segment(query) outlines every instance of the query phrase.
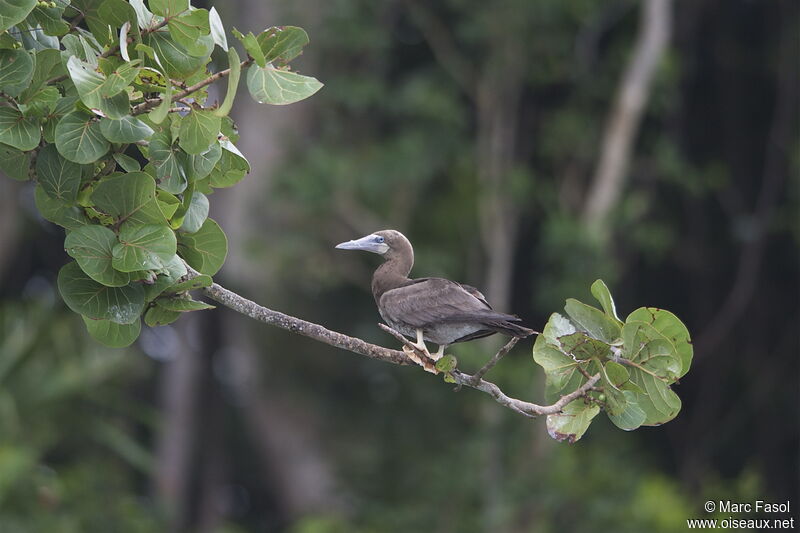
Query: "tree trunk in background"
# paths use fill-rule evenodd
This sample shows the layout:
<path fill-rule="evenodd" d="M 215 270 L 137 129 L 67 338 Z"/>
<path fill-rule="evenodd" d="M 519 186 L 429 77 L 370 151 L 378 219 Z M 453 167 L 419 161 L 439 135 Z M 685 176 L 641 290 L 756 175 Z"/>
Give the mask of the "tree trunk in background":
<path fill-rule="evenodd" d="M 587 196 L 584 212 L 585 229 L 603 238 L 607 235 L 608 217 L 619 201 L 627 174 L 635 139 L 650 92 L 651 83 L 669 42 L 672 24 L 672 0 L 645 0 L 641 9 L 640 28 L 631 59 L 620 83 L 614 105 L 608 118 L 602 140 L 599 163 Z"/>
<path fill-rule="evenodd" d="M 189 524 L 190 492 L 191 475 L 197 431 L 197 401 L 202 370 L 201 349 L 196 348 L 200 341 L 193 336 L 199 333 L 199 328 L 193 328 L 195 320 L 187 316 L 171 328 L 179 334 L 181 351 L 170 361 L 164 364 L 161 379 L 161 399 L 162 419 L 155 452 L 156 460 L 154 483 L 159 500 L 169 519 L 171 531 L 184 531 Z"/>
<path fill-rule="evenodd" d="M 498 35 L 496 49 L 492 51 L 483 69 L 476 93 L 477 132 L 476 161 L 480 186 L 478 203 L 480 230 L 485 258 L 485 288 L 487 297 L 496 310 L 510 313 L 514 253 L 519 220 L 519 212 L 511 191 L 510 177 L 515 165 L 517 142 L 519 108 L 522 83 L 518 76 L 522 50 L 517 43 Z M 484 530 L 488 532 L 503 530 L 505 525 L 503 498 L 504 477 L 503 466 L 503 441 L 500 429 L 504 414 L 498 406 L 487 403 L 482 409 L 483 431 L 487 438 L 483 465 L 484 505 Z M 486 344 L 489 352 L 500 347 L 499 339 L 490 339 Z"/>
<path fill-rule="evenodd" d="M 19 239 L 21 218 L 19 210 L 19 195 L 23 185 L 0 173 L 0 280 L 2 280 L 6 269 L 11 265 L 16 256 L 12 251 L 16 248 Z"/>

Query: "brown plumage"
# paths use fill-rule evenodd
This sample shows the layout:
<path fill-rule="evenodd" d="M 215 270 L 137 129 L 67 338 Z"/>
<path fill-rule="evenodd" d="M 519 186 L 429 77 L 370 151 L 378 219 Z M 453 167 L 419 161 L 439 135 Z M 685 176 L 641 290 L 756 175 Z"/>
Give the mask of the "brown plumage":
<path fill-rule="evenodd" d="M 439 345 L 439 351 L 430 356 L 435 360 L 442 356 L 445 347 L 450 344 L 466 341 L 499 333 L 515 337 L 526 337 L 534 332 L 518 324 L 520 319 L 515 316 L 494 311 L 481 293 L 473 287 L 441 278 L 426 278 L 412 279 L 408 277 L 414 262 L 413 248 L 407 238 L 396 230 L 383 230 L 357 240 L 339 244 L 337 248 L 370 251 L 382 255 L 385 261 L 376 269 L 372 281 L 372 291 L 381 316 L 389 326 L 406 336 L 417 339 L 416 346 L 428 353 L 423 341 L 429 341 Z"/>

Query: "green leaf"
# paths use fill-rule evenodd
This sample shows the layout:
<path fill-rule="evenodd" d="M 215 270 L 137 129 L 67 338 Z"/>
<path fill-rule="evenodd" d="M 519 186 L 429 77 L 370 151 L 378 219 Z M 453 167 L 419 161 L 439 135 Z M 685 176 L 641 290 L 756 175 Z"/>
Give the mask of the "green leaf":
<path fill-rule="evenodd" d="M 278 70 L 270 66 L 263 68 L 254 66 L 249 69 L 247 79 L 247 85 L 251 95 L 257 102 L 275 105 L 284 105 L 294 103 L 309 97 L 322 88 L 323 84 L 314 78 L 283 70 Z"/>
<path fill-rule="evenodd" d="M 641 321 L 649 324 L 657 331 L 672 342 L 681 361 L 682 368 L 678 375 L 679 378 L 686 374 L 690 368 L 693 357 L 693 346 L 688 330 L 681 320 L 676 317 L 673 313 L 663 309 L 649 307 L 647 308 L 640 308 L 631 313 L 626 319 L 626 322 L 637 321 Z"/>
<path fill-rule="evenodd" d="M 141 69 L 135 65 L 139 64 L 139 60 L 134 60 L 120 65 L 109 74 L 100 89 L 101 96 L 105 98 L 112 97 L 126 89 L 137 77 Z"/>
<path fill-rule="evenodd" d="M 22 42 L 24 49 L 39 51 L 45 49 L 59 49 L 59 40 L 55 37 L 46 35 L 37 23 L 36 26 L 25 31 L 17 33 Z"/>
<path fill-rule="evenodd" d="M 605 407 L 608 414 L 616 416 L 621 415 L 627 407 L 627 399 L 620 388 L 629 381 L 629 374 L 626 368 L 619 364 L 613 361 L 608 361 L 605 365 L 600 366 L 601 372 L 602 385 L 604 389 L 606 406 Z"/>
<path fill-rule="evenodd" d="M 173 17 L 180 14 L 189 9 L 189 0 L 150 0 L 149 5 L 150 9 L 157 15 L 167 18 Z"/>
<path fill-rule="evenodd" d="M 597 279 L 591 286 L 592 295 L 599 301 L 606 315 L 615 320 L 620 326 L 622 322 L 617 315 L 615 304 L 608 288 L 602 279 Z"/>
<path fill-rule="evenodd" d="M 181 201 L 174 195 L 163 190 L 157 190 L 157 201 L 160 208 L 166 219 L 170 220 L 181 205 Z"/>
<path fill-rule="evenodd" d="M 141 167 L 138 161 L 131 157 L 121 153 L 114 153 L 113 156 L 114 160 L 127 172 L 136 172 L 141 170 Z"/>
<path fill-rule="evenodd" d="M 67 72 L 62 63 L 60 52 L 57 50 L 47 49 L 36 52 L 35 57 L 35 65 L 33 75 L 27 88 L 21 93 L 20 98 L 22 102 L 27 102 L 33 99 L 35 93 L 46 87 L 46 82 L 55 77 L 62 75 Z"/>
<path fill-rule="evenodd" d="M 151 176 L 143 172 L 130 172 L 120 176 L 112 177 L 102 181 L 96 186 L 91 198 L 96 208 L 119 222 L 130 221 L 140 224 L 151 224 L 166 225 L 166 220 L 156 203 L 155 182 Z"/>
<path fill-rule="evenodd" d="M 90 224 L 78 228 L 67 235 L 64 244 L 65 249 L 70 256 L 76 260 L 82 271 L 97 282 L 107 286 L 119 287 L 130 284 L 130 277 L 128 273 L 115 270 L 112 264 L 112 250 L 118 243 L 117 237 L 113 231 L 106 227 L 94 224 Z"/>
<path fill-rule="evenodd" d="M 108 287 L 98 283 L 85 274 L 76 262 L 70 262 L 59 270 L 58 279 L 58 288 L 67 306 L 75 312 L 92 319 L 110 320 L 118 324 L 131 324 L 137 320 L 144 308 L 144 291 L 140 284 L 135 284 L 122 287 Z"/>
<path fill-rule="evenodd" d="M 593 337 L 610 344 L 620 337 L 620 326 L 612 319 L 599 310 L 574 299 L 567 299 L 565 309 L 570 318 Z"/>
<path fill-rule="evenodd" d="M 100 114 L 112 119 L 118 120 L 128 116 L 130 112 L 130 102 L 127 92 L 122 92 L 110 98 L 103 98 L 101 102 Z"/>
<path fill-rule="evenodd" d="M 194 192 L 192 196 L 190 205 L 184 217 L 183 223 L 180 227 L 185 233 L 194 233 L 200 230 L 208 215 L 209 209 L 209 202 L 206 196 L 199 192 Z"/>
<path fill-rule="evenodd" d="M 255 36 L 250 31 L 246 36 L 234 28 L 232 31 L 233 35 L 242 43 L 246 51 L 255 61 L 258 67 L 266 67 L 267 63 L 262 51 Z"/>
<path fill-rule="evenodd" d="M 628 391 L 635 395 L 637 405 L 644 411 L 646 418 L 642 425 L 660 425 L 673 419 L 679 412 L 681 408 L 681 400 L 669 387 L 665 382 L 637 368 L 630 369 L 631 381 L 644 390 L 645 394 Z"/>
<path fill-rule="evenodd" d="M 241 71 L 240 59 L 234 47 L 228 48 L 228 56 L 230 72 L 228 79 L 228 83 L 226 95 L 222 105 L 213 113 L 218 116 L 226 116 L 230 111 L 232 107 L 238 87 Z"/>
<path fill-rule="evenodd" d="M 105 118 L 100 121 L 100 130 L 104 137 L 109 141 L 116 143 L 132 143 L 150 138 L 154 132 L 149 126 L 140 120 L 132 116 L 128 116 L 117 120 Z"/>
<path fill-rule="evenodd" d="M 17 110 L 11 107 L 0 107 L 0 142 L 24 151 L 31 150 L 39 144 L 41 137 L 41 131 L 38 120 L 31 118 L 26 118 Z"/>
<path fill-rule="evenodd" d="M 193 300 L 189 298 L 179 297 L 162 297 L 155 300 L 156 304 L 160 307 L 166 310 L 176 312 L 189 312 L 199 310 L 213 309 L 216 307 L 203 302 Z"/>
<path fill-rule="evenodd" d="M 565 406 L 561 413 L 553 415 L 548 415 L 546 423 L 549 435 L 554 439 L 560 442 L 566 441 L 571 444 L 579 440 L 586 431 L 591 423 L 592 419 L 598 414 L 600 410 L 599 406 L 585 403 L 584 400 L 579 398 L 571 402 Z"/>
<path fill-rule="evenodd" d="M 40 184 L 35 190 L 35 203 L 38 210 L 43 217 L 49 221 L 71 230 L 75 230 L 89 223 L 88 219 L 81 208 L 75 206 L 71 206 L 59 200 L 53 199 L 45 192 Z"/>
<path fill-rule="evenodd" d="M 127 1 L 123 0 L 103 0 L 98 9 L 98 17 L 105 26 L 111 26 L 112 30 L 119 28 L 127 22 L 130 24 L 131 22 L 136 23 L 137 16 L 135 11 Z"/>
<path fill-rule="evenodd" d="M 640 408 L 636 402 L 636 395 L 629 391 L 624 391 L 625 403 L 625 408 L 620 414 L 616 415 L 608 414 L 609 419 L 619 428 L 628 431 L 636 429 L 642 425 L 646 420 L 647 416 L 645 412 Z"/>
<path fill-rule="evenodd" d="M 209 148 L 216 140 L 220 130 L 221 118 L 210 111 L 201 111 L 193 109 L 190 113 L 182 118 L 180 123 L 179 144 L 183 150 L 189 154 L 194 155 L 206 152 Z"/>
<path fill-rule="evenodd" d="M 250 170 L 250 166 L 248 162 L 235 146 L 229 141 L 225 139 L 221 139 L 219 144 L 223 148 L 220 159 L 215 166 L 210 176 L 210 183 L 212 187 L 219 188 L 231 187 L 243 179 Z"/>
<path fill-rule="evenodd" d="M 435 368 L 439 371 L 445 373 L 450 373 L 457 368 L 457 360 L 455 356 L 449 354 L 441 357 L 435 364 Z"/>
<path fill-rule="evenodd" d="M 34 72 L 34 60 L 32 55 L 28 52 L 24 50 L 0 50 L 0 86 L 5 93 L 16 98 L 28 87 Z"/>
<path fill-rule="evenodd" d="M 225 51 L 229 51 L 225 30 L 220 17 L 215 7 L 211 7 L 209 11 L 209 16 L 210 32 L 215 43 Z"/>
<path fill-rule="evenodd" d="M 168 77 L 175 78 L 184 79 L 189 77 L 201 69 L 205 67 L 213 45 L 213 40 L 209 38 L 208 43 L 210 46 L 206 55 L 202 56 L 194 56 L 189 54 L 185 48 L 174 41 L 167 35 L 160 32 L 153 32 L 143 36 L 144 44 L 151 47 L 157 55 Z"/>
<path fill-rule="evenodd" d="M 102 136 L 99 123 L 96 119 L 87 113 L 77 110 L 65 115 L 58 123 L 55 130 L 56 143 L 59 153 L 67 159 L 76 163 L 83 164 L 91 163 L 99 159 L 109 151 L 109 142 Z"/>
<path fill-rule="evenodd" d="M 621 388 L 630 379 L 630 375 L 626 367 L 614 361 L 607 361 L 603 366 L 605 375 L 612 386 L 616 388 Z"/>
<path fill-rule="evenodd" d="M 622 333 L 623 343 L 622 356 L 644 367 L 650 372 L 669 383 L 674 382 L 680 376 L 682 362 L 679 355 L 672 341 L 648 323 L 640 321 L 630 321 L 623 326 Z"/>
<path fill-rule="evenodd" d="M 0 143 L 0 169 L 11 178 L 20 181 L 25 181 L 29 179 L 30 161 L 31 159 L 30 154 Z"/>
<path fill-rule="evenodd" d="M 61 95 L 57 88 L 52 86 L 41 87 L 38 91 L 30 93 L 28 98 L 21 102 L 20 109 L 25 117 L 43 117 L 51 113 L 55 108 L 56 104 L 61 97 Z"/>
<path fill-rule="evenodd" d="M 64 9 L 61 7 L 52 8 L 48 7 L 38 6 L 32 11 L 31 15 L 41 28 L 46 35 L 53 36 L 60 36 L 66 34 L 69 30 L 70 26 L 64 21 L 62 17 Z"/>
<path fill-rule="evenodd" d="M 152 135 L 149 148 L 149 155 L 155 169 L 159 187 L 164 190 L 173 194 L 179 194 L 185 190 L 187 185 L 187 179 L 186 172 L 179 157 L 180 151 L 171 141 L 170 133 L 167 129 Z"/>
<path fill-rule="evenodd" d="M 179 234 L 178 241 L 178 249 L 180 254 L 187 262 L 191 266 L 202 274 L 213 275 L 217 273 L 224 263 L 227 252 L 227 239 L 224 233 L 215 221 L 208 218 L 197 232 L 190 234 Z"/>
<path fill-rule="evenodd" d="M 199 180 L 208 176 L 212 171 L 222 155 L 222 149 L 219 143 L 213 143 L 208 150 L 200 154 L 188 156 L 188 166 L 187 171 L 191 180 Z"/>
<path fill-rule="evenodd" d="M 63 202 L 68 205 L 75 205 L 81 181 L 81 169 L 80 165 L 67 160 L 60 155 L 54 145 L 48 144 L 40 150 L 36 160 L 36 167 L 37 181 L 48 195 Z"/>
<path fill-rule="evenodd" d="M 156 298 L 168 288 L 172 286 L 188 273 L 184 262 L 179 256 L 175 255 L 171 260 L 166 263 L 165 267 L 157 272 L 157 277 L 153 283 L 144 287 L 145 293 L 145 301 L 150 302 Z"/>
<path fill-rule="evenodd" d="M 173 40 L 185 48 L 190 55 L 197 56 L 205 56 L 208 52 L 207 47 L 203 44 L 198 42 L 201 37 L 210 34 L 209 15 L 208 10 L 202 9 L 197 9 L 177 17 L 171 18 L 168 23 L 168 29 Z"/>
<path fill-rule="evenodd" d="M 118 348 L 126 347 L 132 344 L 139 336 L 141 329 L 141 321 L 137 320 L 130 324 L 118 324 L 108 320 L 95 320 L 82 316 L 84 322 L 90 335 L 96 340 L 107 347 Z"/>
<path fill-rule="evenodd" d="M 286 64 L 302 52 L 302 48 L 310 42 L 307 33 L 302 28 L 290 26 L 274 27 L 264 31 L 256 38 L 267 62 L 268 63 L 279 60 Z"/>
<path fill-rule="evenodd" d="M 123 272 L 131 272 L 141 270 L 159 270 L 165 267 L 165 264 L 173 258 L 176 252 L 176 240 L 174 232 L 167 226 L 153 224 L 139 225 L 128 222 L 121 226 L 119 236 L 119 242 L 114 246 L 112 264 L 114 268 Z"/>
<path fill-rule="evenodd" d="M 578 369 L 579 365 L 587 366 L 587 362 L 578 362 L 560 350 L 559 337 L 574 333 L 574 328 L 569 321 L 557 313 L 553 313 L 545 326 L 543 333 L 537 337 L 533 349 L 533 358 L 544 370 L 547 378 L 548 388 L 548 400 L 561 394 L 570 392 L 581 385 L 585 379 Z"/>
<path fill-rule="evenodd" d="M 79 100 L 76 94 L 73 96 L 62 97 L 56 102 L 55 109 L 46 117 L 47 121 L 43 125 L 43 130 L 42 135 L 46 142 L 56 144 L 56 139 L 55 132 L 59 122 L 66 114 L 75 110 L 76 104 Z"/>
<path fill-rule="evenodd" d="M 69 75 L 73 82 L 83 103 L 89 108 L 93 110 L 99 110 L 102 106 L 102 95 L 101 91 L 106 81 L 105 77 L 90 65 L 82 61 L 77 57 L 71 56 L 67 62 L 67 68 Z"/>
<path fill-rule="evenodd" d="M 37 0 L 0 0 L 0 33 L 23 21 L 34 8 L 37 4 Z"/>
<path fill-rule="evenodd" d="M 602 341 L 593 338 L 582 332 L 576 332 L 571 334 L 562 336 L 558 338 L 560 346 L 562 351 L 576 359 L 582 360 L 595 358 L 604 359 L 609 355 L 611 350 L 610 346 Z"/>
<path fill-rule="evenodd" d="M 150 327 L 154 327 L 167 325 L 177 320 L 181 316 L 181 312 L 171 311 L 167 310 L 157 305 L 150 308 L 145 314 L 145 323 Z"/>
<path fill-rule="evenodd" d="M 167 290 L 168 293 L 177 293 L 211 286 L 213 282 L 212 278 L 210 276 L 201 274 L 195 277 L 176 284 L 171 286 Z"/>

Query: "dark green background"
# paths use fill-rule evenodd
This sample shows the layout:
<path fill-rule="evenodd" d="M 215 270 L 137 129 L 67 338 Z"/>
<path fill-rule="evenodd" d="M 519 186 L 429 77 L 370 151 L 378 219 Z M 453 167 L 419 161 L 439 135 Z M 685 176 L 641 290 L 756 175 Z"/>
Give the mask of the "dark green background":
<path fill-rule="evenodd" d="M 229 234 L 231 253 L 218 281 L 263 304 L 387 346 L 397 344 L 375 326 L 379 319 L 367 287 L 377 257 L 333 251 L 334 244 L 389 226 L 403 231 L 416 246 L 416 276 L 445 276 L 485 288 L 490 267 L 480 235 L 491 226 L 479 216 L 485 197 L 479 169 L 495 156 L 504 166 L 501 190 L 509 205 L 512 268 L 507 309 L 536 329 L 571 296 L 589 302 L 589 284 L 600 276 L 609 284 L 622 316 L 643 304 L 670 309 L 685 321 L 695 341 L 694 367 L 675 389 L 684 402 L 679 417 L 665 426 L 624 433 L 599 416 L 581 441 L 571 446 L 550 441 L 542 420 L 528 421 L 474 391 L 453 389 L 418 369 L 385 365 L 262 326 L 226 310 L 195 313 L 174 326 L 146 331 L 133 349 L 107 350 L 88 339 L 79 316 L 68 312 L 54 288 L 55 274 L 69 258 L 62 250 L 63 231 L 37 217 L 29 185 L 0 179 L 0 530 L 5 531 L 289 531 L 293 532 L 684 531 L 686 518 L 705 518 L 705 500 L 790 500 L 797 517 L 798 466 L 798 199 L 798 61 L 800 22 L 795 1 L 676 0 L 671 45 L 656 75 L 606 243 L 591 239 L 581 217 L 616 89 L 637 35 L 639 3 L 631 1 L 358 1 L 238 2 L 217 5 L 226 24 L 249 32 L 280 23 L 303 26 L 312 39 L 297 67 L 327 84 L 308 101 L 283 108 L 256 106 L 242 90 L 234 106 L 243 151 L 255 170 L 243 183 L 212 197 L 212 214 Z M 542 402 L 543 379 L 525 340 L 490 376 L 516 397 Z M 481 147 L 487 121 L 471 92 L 483 90 L 495 98 L 503 137 L 498 154 Z M 434 53 L 420 23 L 435 20 L 469 75 L 459 84 L 450 61 Z M 476 369 L 496 345 L 479 342 L 452 347 L 465 369 Z"/>

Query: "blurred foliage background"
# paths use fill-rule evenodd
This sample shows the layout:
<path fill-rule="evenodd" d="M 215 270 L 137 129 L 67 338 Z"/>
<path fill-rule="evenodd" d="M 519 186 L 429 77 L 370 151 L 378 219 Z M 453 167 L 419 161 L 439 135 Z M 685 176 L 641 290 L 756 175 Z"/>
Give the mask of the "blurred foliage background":
<path fill-rule="evenodd" d="M 216 5 L 227 24 L 252 32 L 278 23 L 303 26 L 313 40 L 298 65 L 327 84 L 310 100 L 284 108 L 264 108 L 240 97 L 234 107 L 243 150 L 255 170 L 243 183 L 215 195 L 212 214 L 229 234 L 231 253 L 219 279 L 224 285 L 266 305 L 390 347 L 396 343 L 375 326 L 379 318 L 367 287 L 377 258 L 333 251 L 333 244 L 388 227 L 402 230 L 416 246 L 416 276 L 445 276 L 484 288 L 499 309 L 516 313 L 536 329 L 571 296 L 589 301 L 589 284 L 600 276 L 608 282 L 622 315 L 644 304 L 670 309 L 685 321 L 695 340 L 694 368 L 676 389 L 684 403 L 679 418 L 662 427 L 622 433 L 600 416 L 577 445 L 556 444 L 547 437 L 543 420 L 525 420 L 472 390 L 457 392 L 418 369 L 382 364 L 254 323 L 227 310 L 191 314 L 172 326 L 150 330 L 130 350 L 105 349 L 88 338 L 79 317 L 66 310 L 54 287 L 55 274 L 66 261 L 60 229 L 36 217 L 30 185 L 0 179 L 0 531 L 7 532 L 287 531 L 292 533 L 401 532 L 684 531 L 686 518 L 707 516 L 701 505 L 708 499 L 791 501 L 799 506 L 798 279 L 800 140 L 798 129 L 800 9 L 792 0 L 674 0 L 670 44 L 653 80 L 627 170 L 608 218 L 599 225 L 586 215 L 609 116 L 639 31 L 641 4 L 633 0 L 593 1 L 353 0 L 274 2 L 239 0 Z M 513 396 L 540 402 L 544 381 L 525 341 L 491 374 Z M 476 369 L 497 345 L 494 341 L 454 346 L 463 368 Z"/>

